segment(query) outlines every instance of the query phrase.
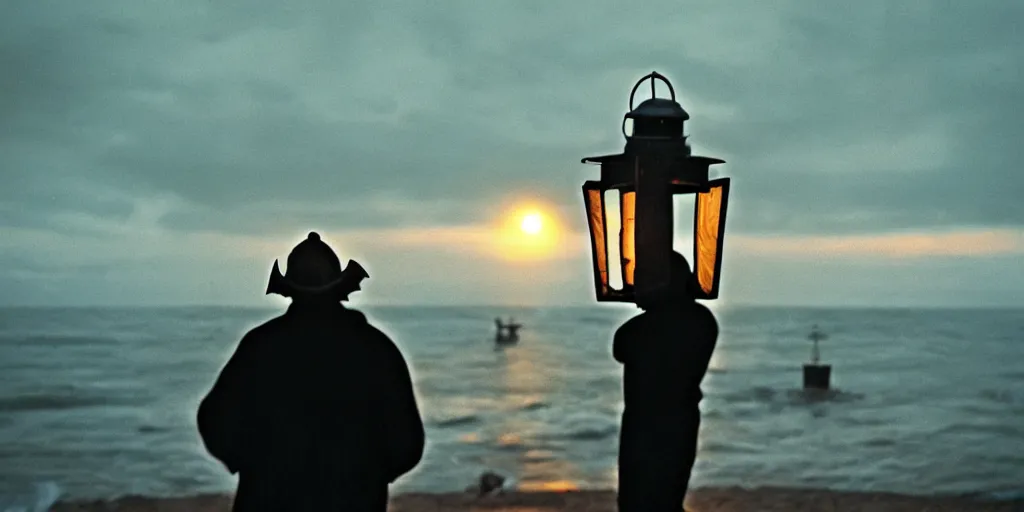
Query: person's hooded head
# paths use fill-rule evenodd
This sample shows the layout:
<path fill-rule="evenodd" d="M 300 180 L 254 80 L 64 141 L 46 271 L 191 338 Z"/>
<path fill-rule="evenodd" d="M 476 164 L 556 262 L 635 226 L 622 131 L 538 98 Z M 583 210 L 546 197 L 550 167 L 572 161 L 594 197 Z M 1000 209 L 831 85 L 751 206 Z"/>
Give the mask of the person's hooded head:
<path fill-rule="evenodd" d="M 671 277 L 670 284 L 674 297 L 690 299 L 692 300 L 696 298 L 695 288 L 696 284 L 695 279 L 689 264 L 685 257 L 677 251 L 673 251 L 670 260 L 670 273 Z"/>
<path fill-rule="evenodd" d="M 277 261 L 274 262 L 266 294 L 274 293 L 303 302 L 335 302 L 347 300 L 350 293 L 358 291 L 362 280 L 369 277 L 364 268 L 355 261 L 350 260 L 346 268 L 342 269 L 339 259 L 333 250 L 315 232 L 311 232 L 306 239 L 293 248 L 287 259 L 287 269 L 285 274 L 281 274 Z"/>
<path fill-rule="evenodd" d="M 697 298 L 696 290 L 697 284 L 689 264 L 684 256 L 673 250 L 670 259 L 670 282 L 667 293 L 656 299 L 637 305 L 648 310 L 654 308 L 693 301 Z"/>

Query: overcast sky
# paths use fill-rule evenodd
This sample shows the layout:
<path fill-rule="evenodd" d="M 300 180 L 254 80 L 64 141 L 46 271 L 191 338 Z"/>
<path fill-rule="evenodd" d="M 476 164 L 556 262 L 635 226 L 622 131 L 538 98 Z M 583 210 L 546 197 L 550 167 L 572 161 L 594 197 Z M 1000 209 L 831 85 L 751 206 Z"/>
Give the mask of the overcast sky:
<path fill-rule="evenodd" d="M 621 151 L 620 123 L 633 82 L 654 69 L 670 77 L 692 119 L 687 125 L 696 153 L 727 159 L 720 173 L 734 178 L 725 250 L 723 303 L 839 305 L 1024 305 L 1024 151 L 1024 35 L 1017 35 L 1024 3 L 1003 0 L 959 2 L 817 1 L 650 2 L 454 1 L 71 1 L 17 0 L 5 3 L 0 22 L 0 304 L 272 304 L 263 294 L 270 266 L 311 230 L 319 230 L 344 260 L 355 257 L 371 271 L 358 303 L 484 303 L 585 304 L 593 302 L 580 183 L 597 176 L 597 168 L 579 164 L 580 157 Z M 541 261 L 507 261 L 493 251 L 492 228 L 509 208 L 527 202 L 540 205 L 563 225 L 562 248 Z"/>

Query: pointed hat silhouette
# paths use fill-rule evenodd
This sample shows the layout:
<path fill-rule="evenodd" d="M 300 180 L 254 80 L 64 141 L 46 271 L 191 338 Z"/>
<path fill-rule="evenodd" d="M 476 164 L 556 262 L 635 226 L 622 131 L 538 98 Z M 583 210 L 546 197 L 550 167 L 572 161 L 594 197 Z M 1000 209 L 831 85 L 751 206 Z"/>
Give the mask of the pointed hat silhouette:
<path fill-rule="evenodd" d="M 360 264 L 353 260 L 349 260 L 345 268 L 341 268 L 340 261 L 332 249 L 324 242 L 316 232 L 311 232 L 306 239 L 298 244 L 290 253 L 287 260 L 287 273 L 282 274 L 280 270 L 278 260 L 274 262 L 265 294 L 277 294 L 285 297 L 334 295 L 341 301 L 347 300 L 350 294 L 361 289 L 360 284 L 363 279 L 369 278 L 369 274 Z"/>

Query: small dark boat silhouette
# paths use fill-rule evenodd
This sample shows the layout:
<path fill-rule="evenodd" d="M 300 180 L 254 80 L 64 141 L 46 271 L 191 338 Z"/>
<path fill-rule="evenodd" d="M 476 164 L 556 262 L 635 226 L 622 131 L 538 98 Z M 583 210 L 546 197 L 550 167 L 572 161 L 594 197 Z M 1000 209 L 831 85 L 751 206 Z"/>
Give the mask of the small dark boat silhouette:
<path fill-rule="evenodd" d="M 522 325 L 514 321 L 514 319 L 510 318 L 508 323 L 504 323 L 500 318 L 495 318 L 496 329 L 495 340 L 496 344 L 513 344 L 518 342 L 519 338 L 518 332 Z"/>

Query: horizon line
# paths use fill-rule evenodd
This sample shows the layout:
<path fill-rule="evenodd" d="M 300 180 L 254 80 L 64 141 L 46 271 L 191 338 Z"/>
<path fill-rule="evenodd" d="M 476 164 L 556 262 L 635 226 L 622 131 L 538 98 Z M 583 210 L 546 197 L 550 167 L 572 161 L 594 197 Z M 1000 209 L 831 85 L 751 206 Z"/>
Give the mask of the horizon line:
<path fill-rule="evenodd" d="M 723 309 L 800 309 L 823 310 L 1017 310 L 1024 309 L 1024 304 L 939 305 L 917 304 L 859 304 L 841 305 L 837 304 L 753 303 L 727 303 L 711 301 L 698 301 L 703 304 L 713 306 L 717 304 Z M 182 309 L 205 308 L 265 310 L 286 310 L 289 304 L 272 304 L 264 305 L 217 303 L 120 304 L 0 304 L 0 309 Z M 365 303 L 345 306 L 352 309 L 369 308 L 471 308 L 558 309 L 601 308 L 616 310 L 639 309 L 628 303 L 601 303 L 596 301 L 592 303 L 548 304 L 486 304 L 476 303 L 454 304 L 414 303 Z"/>

